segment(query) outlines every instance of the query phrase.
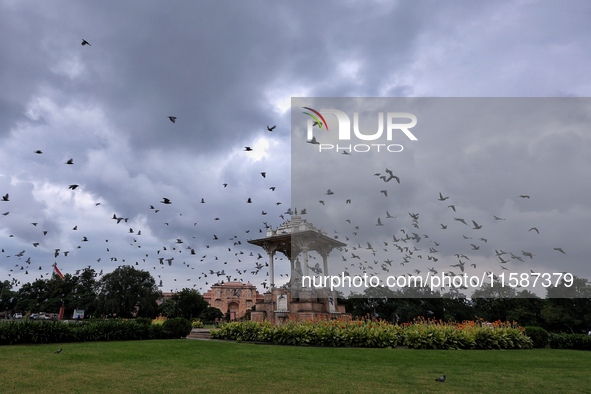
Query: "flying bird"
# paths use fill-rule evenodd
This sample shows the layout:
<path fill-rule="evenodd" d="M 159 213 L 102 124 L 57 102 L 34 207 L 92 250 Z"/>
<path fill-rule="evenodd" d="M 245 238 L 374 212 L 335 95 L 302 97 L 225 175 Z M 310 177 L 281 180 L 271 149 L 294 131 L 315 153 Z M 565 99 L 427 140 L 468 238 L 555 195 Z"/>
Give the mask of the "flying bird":
<path fill-rule="evenodd" d="M 269 132 L 270 131 L 272 132 L 276 127 L 276 125 L 272 126 L 273 127 L 269 127 L 267 124 L 267 128 Z"/>
<path fill-rule="evenodd" d="M 171 204 L 171 201 L 167 198 L 163 197 L 163 201 L 162 199 L 161 203 L 166 204 Z"/>
<path fill-rule="evenodd" d="M 562 248 L 558 247 L 554 248 L 553 249 L 560 252 L 564 254 L 566 254 Z"/>
<path fill-rule="evenodd" d="M 74 190 L 80 185 L 75 184 L 71 184 L 70 186 L 69 184 L 69 189 Z"/>
<path fill-rule="evenodd" d="M 173 123 L 175 123 L 177 118 L 176 116 L 168 116 L 169 120 Z"/>
<path fill-rule="evenodd" d="M 440 191 L 438 200 L 440 201 L 444 201 L 448 199 L 450 197 L 448 196 L 444 197 Z"/>
<path fill-rule="evenodd" d="M 2 201 L 4 201 L 8 202 L 9 200 L 9 195 L 8 193 L 3 196 L 2 197 Z"/>
<path fill-rule="evenodd" d="M 82 46 L 86 45 L 91 46 L 91 45 L 87 40 L 83 39 L 82 40 L 81 44 Z"/>
<path fill-rule="evenodd" d="M 244 151 L 253 151 L 253 149 L 251 147 L 247 146 L 244 148 Z"/>
<path fill-rule="evenodd" d="M 316 139 L 314 135 L 311 140 L 306 141 L 307 143 L 314 144 L 319 144 L 319 143 Z"/>
<path fill-rule="evenodd" d="M 455 218 L 454 216 L 454 220 L 461 222 L 466 225 L 467 225 L 467 224 L 464 219 L 460 218 Z"/>
<path fill-rule="evenodd" d="M 72 158 L 70 159 L 66 162 L 66 164 L 73 165 L 74 163 L 73 164 L 73 159 Z"/>

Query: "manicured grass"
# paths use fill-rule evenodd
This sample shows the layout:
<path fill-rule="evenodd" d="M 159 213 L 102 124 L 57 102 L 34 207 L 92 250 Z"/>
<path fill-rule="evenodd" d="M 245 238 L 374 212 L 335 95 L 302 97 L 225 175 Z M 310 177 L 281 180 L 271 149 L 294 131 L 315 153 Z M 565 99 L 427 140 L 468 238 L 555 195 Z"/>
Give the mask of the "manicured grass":
<path fill-rule="evenodd" d="M 0 346 L 0 392 L 7 392 L 221 392 L 351 392 L 550 392 L 587 392 L 591 386 L 591 354 L 584 351 L 542 349 L 524 350 L 427 350 L 298 347 L 182 339 L 178 340 L 157 340 Z M 448 377 L 445 383 L 434 382 L 443 373 Z M 60 348 L 64 348 L 60 354 L 53 353 Z"/>

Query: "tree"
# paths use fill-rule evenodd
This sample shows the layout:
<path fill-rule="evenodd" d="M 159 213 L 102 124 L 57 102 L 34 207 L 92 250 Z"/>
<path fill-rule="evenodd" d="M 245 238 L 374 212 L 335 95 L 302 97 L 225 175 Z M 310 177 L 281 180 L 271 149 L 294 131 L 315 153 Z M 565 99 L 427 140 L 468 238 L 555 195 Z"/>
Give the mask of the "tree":
<path fill-rule="evenodd" d="M 172 299 L 176 304 L 179 317 L 183 317 L 190 320 L 197 317 L 209 305 L 198 291 L 194 289 L 185 288 L 173 295 Z"/>
<path fill-rule="evenodd" d="M 216 319 L 221 319 L 223 316 L 223 312 L 219 309 L 214 307 L 208 306 L 200 313 L 199 318 L 201 321 L 206 322 L 215 322 Z"/>
<path fill-rule="evenodd" d="M 4 312 L 9 310 L 13 310 L 16 303 L 16 294 L 12 290 L 12 285 L 10 281 L 6 280 L 0 283 L 0 312 Z"/>
<path fill-rule="evenodd" d="M 97 282 L 96 279 L 97 274 L 95 270 L 89 267 L 82 270 L 79 276 L 75 277 L 77 283 L 73 291 L 73 300 L 72 305 L 73 309 L 85 310 L 85 316 L 94 315 L 97 306 L 96 297 Z"/>
<path fill-rule="evenodd" d="M 567 281 L 563 279 L 556 285 L 547 288 L 547 299 L 541 313 L 548 329 L 558 331 L 565 331 L 575 333 L 585 332 L 584 330 L 591 326 L 591 286 L 587 279 L 573 276 L 572 281 Z"/>
<path fill-rule="evenodd" d="M 152 318 L 156 316 L 156 312 L 158 307 L 157 301 L 161 296 L 154 279 L 149 272 L 136 269 L 130 266 L 120 266 L 113 271 L 103 276 L 98 283 L 98 292 L 99 290 L 97 313 L 111 315 L 116 314 L 117 317 L 131 318 L 135 316 Z"/>
<path fill-rule="evenodd" d="M 471 298 L 475 306 L 475 314 L 479 317 L 489 321 L 494 321 L 498 320 L 507 321 L 508 311 L 513 308 L 513 301 L 516 295 L 516 290 L 510 286 L 502 286 L 501 282 L 497 280 L 492 285 L 488 283 L 483 284 L 482 287 L 474 291 Z"/>
<path fill-rule="evenodd" d="M 166 298 L 158 307 L 158 312 L 159 314 L 168 318 L 173 318 L 178 316 L 176 303 L 172 299 Z"/>

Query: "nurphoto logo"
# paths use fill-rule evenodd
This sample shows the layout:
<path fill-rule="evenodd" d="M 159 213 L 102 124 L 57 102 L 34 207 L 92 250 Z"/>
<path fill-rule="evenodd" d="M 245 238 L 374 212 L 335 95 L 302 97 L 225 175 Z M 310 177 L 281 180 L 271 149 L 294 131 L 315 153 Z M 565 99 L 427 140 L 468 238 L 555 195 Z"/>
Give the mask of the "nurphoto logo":
<path fill-rule="evenodd" d="M 392 144 L 391 142 L 395 133 L 402 132 L 406 137 L 412 141 L 418 140 L 414 134 L 409 130 L 417 124 L 417 118 L 413 113 L 399 112 L 387 112 L 386 117 L 386 130 L 385 141 L 389 143 L 378 143 L 383 140 L 384 128 L 384 112 L 379 112 L 377 116 L 378 124 L 377 131 L 373 132 L 366 131 L 362 133 L 359 123 L 359 112 L 353 112 L 353 127 L 351 127 L 351 121 L 349 116 L 345 112 L 335 109 L 322 109 L 318 111 L 309 107 L 302 107 L 311 112 L 302 112 L 310 117 L 307 120 L 307 142 L 319 145 L 319 152 L 327 151 L 360 152 L 368 152 L 374 150 L 378 152 L 382 149 L 391 152 L 402 152 L 404 148 L 401 144 Z M 376 143 L 344 144 L 335 144 L 321 143 L 317 141 L 314 135 L 314 127 L 317 127 L 324 132 L 329 132 L 327 123 L 323 115 L 335 115 L 338 126 L 338 138 L 339 142 L 348 142 L 352 141 L 352 134 L 357 140 L 364 141 L 371 141 Z M 400 121 L 404 119 L 408 120 L 405 123 Z"/>

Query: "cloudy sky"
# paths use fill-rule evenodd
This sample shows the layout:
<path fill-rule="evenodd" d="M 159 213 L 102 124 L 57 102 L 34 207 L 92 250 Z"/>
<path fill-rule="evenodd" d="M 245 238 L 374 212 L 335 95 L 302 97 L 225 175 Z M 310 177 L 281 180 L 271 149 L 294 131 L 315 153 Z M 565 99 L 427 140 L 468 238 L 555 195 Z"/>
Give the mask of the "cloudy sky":
<path fill-rule="evenodd" d="M 360 243 L 414 229 L 408 212 L 420 213 L 420 235 L 431 236 L 416 247 L 429 248 L 427 242 L 441 238 L 440 271 L 457 262 L 452 253 L 469 253 L 461 236 L 474 236 L 471 225 L 463 235 L 447 205 L 452 200 L 469 225 L 474 219 L 496 244 L 483 247 L 479 269 L 492 267 L 494 249 L 505 247 L 516 255 L 526 250 L 536 254 L 524 271 L 553 269 L 554 257 L 583 277 L 589 246 L 583 241 L 591 213 L 591 194 L 586 178 L 590 168 L 589 102 L 578 98 L 590 96 L 588 2 L 505 1 L 492 3 L 419 1 L 249 2 L 142 1 L 110 2 L 43 2 L 0 0 L 0 161 L 0 194 L 10 201 L 0 201 L 0 278 L 28 282 L 50 275 L 54 262 L 65 274 L 89 266 L 106 273 L 125 263 L 151 272 L 165 291 L 190 287 L 206 291 L 214 281 L 238 278 L 258 285 L 266 279 L 266 267 L 255 274 L 259 248 L 247 244 L 247 240 L 262 237 L 265 224 L 275 227 L 283 222 L 293 198 L 307 206 L 309 220 L 344 232 L 342 222 L 320 210 L 318 201 L 347 192 L 356 210 L 373 226 L 358 236 Z M 356 157 L 306 155 L 317 147 L 300 138 L 292 156 L 292 128 L 306 124 L 300 103 L 332 109 L 313 97 L 573 98 L 555 102 L 520 101 L 529 116 L 520 121 L 516 110 L 505 117 L 475 99 L 426 101 L 412 109 L 423 112 L 416 127 L 418 141 L 404 141 L 404 152 L 387 156 Z M 329 160 L 324 170 L 337 174 L 343 158 L 357 160 L 347 175 L 369 186 L 346 189 L 343 176 L 331 183 L 324 172 L 302 187 L 301 161 Z M 389 182 L 390 200 L 380 201 L 383 180 L 372 176 L 387 167 L 402 179 L 398 190 Z M 373 228 L 386 209 L 400 220 L 384 229 Z M 286 281 L 287 262 L 279 260 L 276 269 L 277 282 Z M 400 268 L 401 253 L 380 253 L 379 262 L 391 257 Z M 449 225 L 449 236 L 436 233 L 441 223 Z M 539 239 L 532 239 L 531 226 L 540 229 Z M 506 99 L 494 105 L 511 110 Z M 439 191 L 450 200 L 437 202 Z M 511 261 L 513 273 L 523 271 Z M 323 195 L 329 187 L 336 192 L 331 196 Z M 507 220 L 494 222 L 492 214 Z M 355 112 L 353 105 L 338 103 Z M 412 263 L 401 272 L 412 272 Z"/>

